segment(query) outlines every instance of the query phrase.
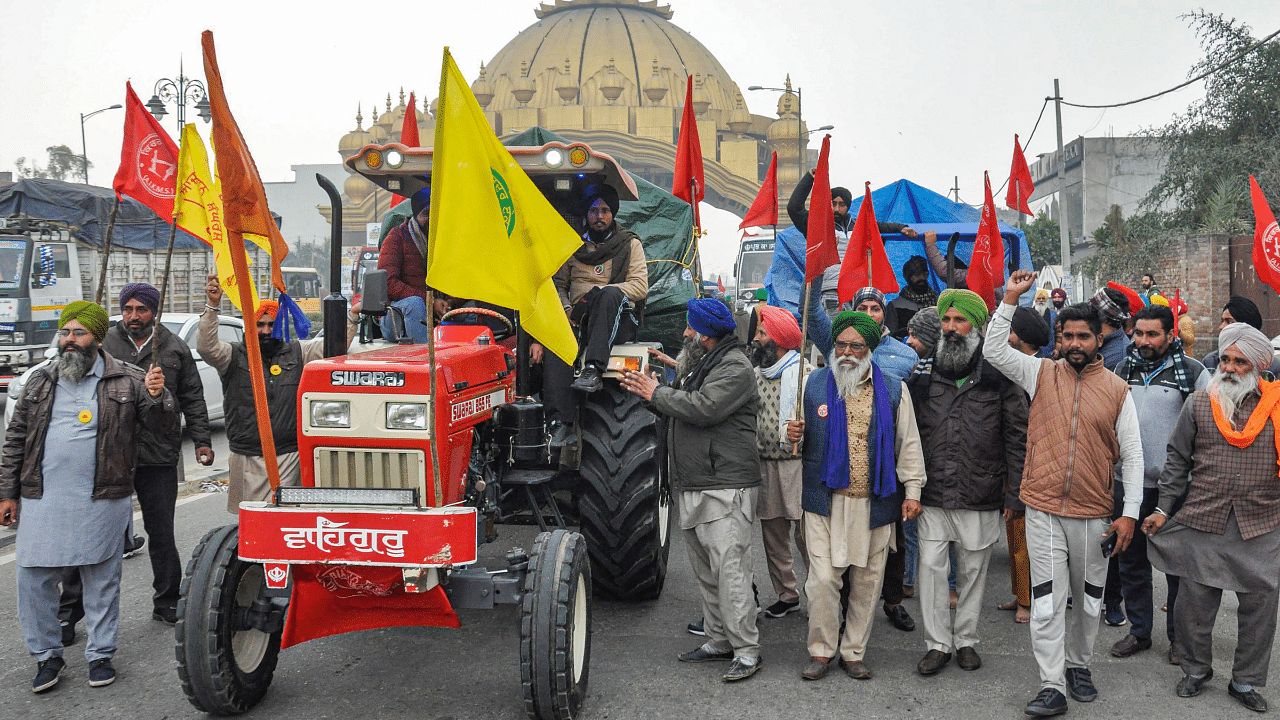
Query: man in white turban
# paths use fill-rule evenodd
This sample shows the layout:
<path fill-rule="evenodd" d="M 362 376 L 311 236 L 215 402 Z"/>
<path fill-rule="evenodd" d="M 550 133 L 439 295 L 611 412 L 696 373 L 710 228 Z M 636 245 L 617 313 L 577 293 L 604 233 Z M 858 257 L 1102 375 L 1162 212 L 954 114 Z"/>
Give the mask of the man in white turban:
<path fill-rule="evenodd" d="M 1268 368 L 1273 355 L 1269 340 L 1260 331 L 1244 323 L 1232 323 L 1220 332 L 1220 363 L 1207 390 L 1197 390 L 1185 404 L 1168 445 L 1168 455 L 1159 483 L 1159 500 L 1155 511 L 1141 525 L 1149 537 L 1152 566 L 1181 580 L 1174 611 L 1174 642 L 1184 675 L 1175 689 L 1178 697 L 1193 698 L 1212 676 L 1213 629 L 1224 589 L 1237 593 L 1239 635 L 1228 694 L 1250 710 L 1265 712 L 1268 702 L 1254 689 L 1265 685 L 1276 627 L 1280 579 L 1280 485 L 1276 482 L 1280 451 L 1276 424 L 1280 417 L 1280 383 L 1261 380 L 1258 368 Z M 1180 509 L 1176 501 L 1186 494 Z"/>

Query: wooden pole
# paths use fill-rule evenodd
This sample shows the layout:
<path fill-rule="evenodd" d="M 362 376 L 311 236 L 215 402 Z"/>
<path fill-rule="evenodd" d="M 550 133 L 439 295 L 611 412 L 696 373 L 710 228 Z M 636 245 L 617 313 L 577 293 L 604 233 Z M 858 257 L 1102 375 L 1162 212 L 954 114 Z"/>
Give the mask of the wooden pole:
<path fill-rule="evenodd" d="M 95 295 L 95 303 L 102 306 L 105 292 L 110 250 L 120 201 L 116 195 L 110 214 L 104 241 L 103 254 L 98 286 Z"/>
<path fill-rule="evenodd" d="M 171 224 L 161 289 L 159 303 L 154 320 L 156 326 L 158 326 L 165 307 L 168 285 L 177 227 L 178 219 L 181 213 L 175 207 L 175 212 L 171 220 Z M 158 352 L 153 352 L 153 360 L 152 367 L 158 366 Z M 153 331 L 152 339 L 154 344 L 155 335 Z"/>
<path fill-rule="evenodd" d="M 428 360 L 430 371 L 430 379 L 428 394 L 428 423 L 434 433 L 431 439 L 431 460 L 433 479 L 434 507 L 438 508 L 443 507 L 443 491 L 439 463 L 440 425 L 435 425 L 439 374 L 436 366 L 434 340 L 434 292 L 428 288 L 427 295 L 425 323 L 428 331 Z"/>
<path fill-rule="evenodd" d="M 803 407 L 803 391 L 805 380 L 805 355 L 804 350 L 806 345 L 809 308 L 812 280 L 806 280 L 801 311 L 802 317 L 802 338 L 800 352 L 800 363 L 797 390 L 795 412 L 793 419 L 798 420 L 802 419 Z M 798 443 L 793 443 L 792 456 L 798 455 Z"/>
<path fill-rule="evenodd" d="M 873 252 L 869 247 L 867 253 L 867 265 L 868 283 L 868 287 L 874 287 L 872 263 L 872 258 Z"/>

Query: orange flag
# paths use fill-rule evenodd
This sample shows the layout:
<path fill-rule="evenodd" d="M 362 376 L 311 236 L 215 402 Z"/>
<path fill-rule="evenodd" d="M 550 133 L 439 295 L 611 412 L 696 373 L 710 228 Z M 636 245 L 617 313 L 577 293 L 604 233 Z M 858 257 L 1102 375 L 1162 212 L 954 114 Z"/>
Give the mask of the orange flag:
<path fill-rule="evenodd" d="M 984 171 L 985 197 L 979 227 L 966 279 L 966 283 L 970 289 L 982 297 L 989 311 L 994 311 L 996 306 L 994 293 L 996 288 L 1004 284 L 1005 256 L 1003 241 L 997 220 L 989 176 Z"/>
<path fill-rule="evenodd" d="M 870 187 L 870 182 L 865 182 L 864 198 L 853 228 L 842 264 L 838 288 L 838 297 L 841 305 L 852 300 L 858 289 L 871 285 L 885 293 L 897 293 L 900 288 L 887 256 L 875 216 Z"/>
<path fill-rule="evenodd" d="M 285 290 L 279 267 L 288 250 L 268 210 L 263 187 L 254 162 L 228 106 L 219 70 L 211 31 L 203 31 L 202 48 L 208 98 L 212 119 L 211 138 L 214 146 L 224 208 L 224 231 L 227 238 L 241 300 L 240 308 L 255 308 L 246 315 L 246 348 L 257 423 L 264 461 L 272 491 L 279 487 L 280 477 L 267 403 L 262 359 L 259 344 L 251 339 L 257 314 L 251 290 L 253 281 L 249 271 L 244 241 L 267 239 L 272 250 L 272 272 L 273 283 L 281 292 Z"/>

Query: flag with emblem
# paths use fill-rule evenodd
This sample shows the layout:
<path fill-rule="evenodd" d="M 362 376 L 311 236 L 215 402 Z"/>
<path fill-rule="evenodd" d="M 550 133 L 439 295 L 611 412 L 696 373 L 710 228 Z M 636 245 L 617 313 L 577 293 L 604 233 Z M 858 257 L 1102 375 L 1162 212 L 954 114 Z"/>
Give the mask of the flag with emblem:
<path fill-rule="evenodd" d="M 166 222 L 172 222 L 178 159 L 178 147 L 144 106 L 127 81 L 124 128 L 121 161 L 112 184 L 118 199 L 127 196 L 144 204 Z"/>
<path fill-rule="evenodd" d="M 578 235 L 554 209 L 496 136 L 450 53 L 445 49 L 438 99 L 432 168 L 427 284 L 449 295 L 479 300 L 520 311 L 522 326 L 546 348 L 570 364 L 577 355 L 577 343 L 550 278 L 583 243 Z"/>
<path fill-rule="evenodd" d="M 995 311 L 995 290 L 1005 283 L 1005 251 L 996 214 L 989 176 L 984 171 L 985 196 L 977 234 L 966 279 L 966 283 L 970 289 L 982 297 L 989 311 Z"/>
<path fill-rule="evenodd" d="M 1255 223 L 1254 243 L 1252 253 L 1252 260 L 1260 280 L 1280 294 L 1280 227 L 1259 185 L 1252 174 L 1249 179 Z"/>
<path fill-rule="evenodd" d="M 227 297 L 238 310 L 244 311 L 224 226 L 221 188 L 210 169 L 206 148 L 194 124 L 187 124 L 182 132 L 177 171 L 177 189 L 174 212 L 178 226 L 211 246 L 214 254 L 219 282 Z M 257 302 L 256 287 L 250 282 L 247 290 L 254 306 Z"/>

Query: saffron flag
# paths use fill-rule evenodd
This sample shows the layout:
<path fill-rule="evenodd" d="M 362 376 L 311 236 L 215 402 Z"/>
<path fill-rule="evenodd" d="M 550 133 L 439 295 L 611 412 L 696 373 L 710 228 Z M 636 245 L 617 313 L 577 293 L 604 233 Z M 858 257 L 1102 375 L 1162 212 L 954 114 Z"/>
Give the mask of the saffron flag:
<path fill-rule="evenodd" d="M 214 253 L 219 283 L 234 306 L 245 314 L 224 228 L 224 214 L 220 187 L 210 168 L 206 148 L 194 124 L 188 124 L 183 128 L 177 171 L 177 189 L 174 214 L 179 227 L 210 245 Z M 252 309 L 257 303 L 256 289 L 251 281 L 248 286 Z"/>
<path fill-rule="evenodd" d="M 120 164 L 112 184 L 119 200 L 127 196 L 145 205 L 167 222 L 172 222 L 179 149 L 153 116 L 147 111 L 127 81 L 123 140 Z"/>
<path fill-rule="evenodd" d="M 1034 185 L 1017 133 L 1015 139 L 1012 163 L 1006 196 L 1006 206 L 1025 214 L 1032 214 L 1027 202 L 1034 189 Z"/>
<path fill-rule="evenodd" d="M 687 81 L 687 91 L 682 116 L 675 161 L 672 194 L 688 202 L 693 206 L 695 215 L 695 226 L 697 226 L 697 203 L 704 199 L 704 182 L 703 161 L 696 119 L 692 101 L 693 87 L 693 79 L 691 75 Z M 693 184 L 696 192 L 691 194 L 691 184 Z"/>
<path fill-rule="evenodd" d="M 253 158 L 230 110 L 226 99 L 210 31 L 201 34 L 209 102 L 213 122 L 210 136 L 216 158 L 217 172 L 222 189 L 228 242 L 235 247 L 240 240 L 253 242 L 271 257 L 271 281 L 278 291 L 286 292 L 280 267 L 289 250 L 269 210 L 263 186 Z"/>
<path fill-rule="evenodd" d="M 521 312 L 521 324 L 541 344 L 569 364 L 577 355 L 577 344 L 551 279 L 582 242 L 580 237 L 555 210 L 496 137 L 488 121 L 447 48 L 444 52 L 434 143 L 427 285 L 444 293 L 484 301 Z"/>
<path fill-rule="evenodd" d="M 769 225 L 776 225 L 778 221 L 777 154 L 775 150 L 772 154 L 771 162 L 766 175 L 766 178 L 745 217 L 740 224 L 739 229 Z"/>
<path fill-rule="evenodd" d="M 860 287 L 873 286 L 885 293 L 895 293 L 900 289 L 893 269 L 889 262 L 875 216 L 869 181 L 864 185 L 864 198 L 854 225 L 842 264 L 838 288 L 838 296 L 840 304 L 850 301 Z"/>
<path fill-rule="evenodd" d="M 1250 179 L 1251 196 L 1255 220 L 1254 243 L 1252 253 L 1253 263 L 1260 279 L 1274 290 L 1280 293 L 1280 228 L 1256 179 L 1251 174 Z"/>
<path fill-rule="evenodd" d="M 1005 256 L 1003 241 L 997 221 L 992 191 L 988 174 L 984 172 L 985 196 L 978 230 L 968 272 L 966 278 L 966 283 L 970 289 L 982 297 L 989 311 L 995 311 L 995 290 L 1004 284 Z"/>
<path fill-rule="evenodd" d="M 400 143 L 410 148 L 419 147 L 420 143 L 416 112 L 416 100 L 414 92 L 411 92 L 407 108 L 403 120 L 400 138 Z M 404 201 L 405 197 L 393 193 L 390 206 L 394 207 Z"/>
<path fill-rule="evenodd" d="M 807 284 L 818 277 L 828 268 L 840 262 L 835 236 L 833 209 L 828 199 L 831 195 L 829 174 L 830 135 L 826 135 L 823 140 L 820 156 L 815 169 L 806 234 L 805 279 Z"/>
<path fill-rule="evenodd" d="M 283 293 L 284 287 L 278 266 L 288 252 L 267 208 L 264 192 L 252 158 L 230 111 L 217 62 L 211 30 L 202 32 L 202 49 L 208 99 L 212 116 L 211 140 L 215 150 L 218 174 L 223 196 L 224 216 L 223 232 L 229 247 L 241 307 L 253 307 L 253 312 L 246 324 L 251 326 L 257 317 L 257 303 L 250 293 L 252 284 L 244 242 L 247 238 L 260 246 L 264 243 L 277 252 L 272 254 L 273 284 Z M 263 363 L 258 342 L 245 342 L 253 396 L 255 417 L 269 483 L 273 491 L 280 486 L 280 477 L 267 401 Z"/>

